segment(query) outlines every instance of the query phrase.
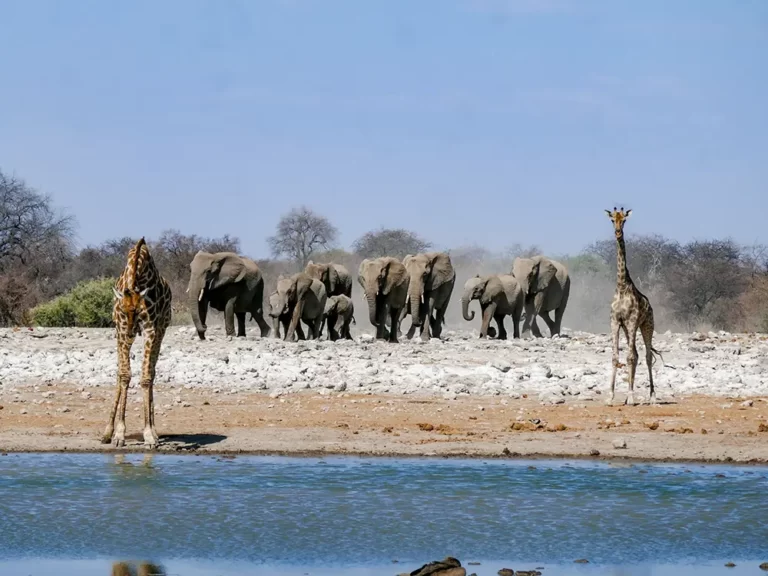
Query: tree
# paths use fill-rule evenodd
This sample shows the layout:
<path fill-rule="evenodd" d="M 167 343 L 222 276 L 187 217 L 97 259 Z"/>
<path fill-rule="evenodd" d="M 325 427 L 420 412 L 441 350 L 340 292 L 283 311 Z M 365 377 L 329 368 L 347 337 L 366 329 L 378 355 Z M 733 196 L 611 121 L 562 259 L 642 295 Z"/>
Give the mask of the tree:
<path fill-rule="evenodd" d="M 75 222 L 72 217 L 58 212 L 52 206 L 50 197 L 39 193 L 26 185 L 22 180 L 7 176 L 0 170 L 0 272 L 14 261 L 25 264 L 31 255 L 35 253 L 46 252 L 48 248 L 70 248 Z"/>
<path fill-rule="evenodd" d="M 353 249 L 358 255 L 364 258 L 373 258 L 385 256 L 390 256 L 400 259 L 404 258 L 407 254 L 415 254 L 426 251 L 432 247 L 431 243 L 423 239 L 413 232 L 403 229 L 388 229 L 383 228 L 368 232 L 353 243 Z"/>
<path fill-rule="evenodd" d="M 73 250 L 72 240 L 75 222 L 71 216 L 58 212 L 52 205 L 50 197 L 39 193 L 26 185 L 22 180 L 6 175 L 0 170 L 0 325 L 23 324 L 27 310 L 39 302 L 55 295 L 62 289 L 61 277 L 72 258 Z"/>
<path fill-rule="evenodd" d="M 337 237 L 338 231 L 328 219 L 314 212 L 305 206 L 301 206 L 282 216 L 278 224 L 276 234 L 267 239 L 274 257 L 285 256 L 299 264 L 303 269 L 316 251 L 320 249 L 327 250 L 331 248 Z"/>
<path fill-rule="evenodd" d="M 207 238 L 194 235 L 185 235 L 174 229 L 170 229 L 163 232 L 153 248 L 154 256 L 160 270 L 169 280 L 188 280 L 190 270 L 189 266 L 196 253 L 201 250 L 208 252 L 240 252 L 240 242 L 238 238 L 225 235 L 220 238 Z"/>

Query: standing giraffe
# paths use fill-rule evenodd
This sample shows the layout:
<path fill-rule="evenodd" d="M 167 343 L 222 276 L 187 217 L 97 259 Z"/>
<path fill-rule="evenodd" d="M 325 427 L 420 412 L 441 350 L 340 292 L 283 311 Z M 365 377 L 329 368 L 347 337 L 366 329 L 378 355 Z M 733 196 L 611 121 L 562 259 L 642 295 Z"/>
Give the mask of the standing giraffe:
<path fill-rule="evenodd" d="M 144 354 L 140 384 L 143 390 L 144 426 L 144 443 L 147 448 L 156 448 L 159 442 L 154 423 L 153 387 L 155 376 L 155 369 L 165 332 L 171 321 L 171 291 L 169 285 L 158 272 L 143 236 L 128 253 L 126 266 L 113 288 L 114 296 L 113 317 L 116 327 L 118 355 L 117 390 L 107 426 L 101 441 L 106 444 L 111 442 L 117 447 L 125 446 L 125 417 L 128 387 L 131 379 L 130 353 L 136 334 L 144 333 Z M 115 426 L 116 414 L 118 419 Z"/>
<path fill-rule="evenodd" d="M 656 403 L 656 397 L 652 373 L 653 353 L 661 355 L 652 345 L 654 329 L 654 319 L 652 307 L 647 297 L 639 291 L 630 277 L 626 262 L 626 252 L 623 229 L 624 225 L 633 210 L 624 211 L 623 206 L 618 212 L 614 206 L 613 211 L 606 210 L 614 226 L 617 245 L 617 286 L 615 295 L 611 305 L 611 331 L 613 342 L 612 372 L 608 404 L 613 404 L 617 370 L 621 365 L 619 361 L 619 329 L 623 330 L 628 343 L 627 362 L 629 369 L 629 391 L 625 404 L 634 405 L 634 381 L 638 357 L 636 345 L 636 333 L 639 327 L 646 349 L 646 361 L 649 373 L 650 391 L 650 403 Z"/>

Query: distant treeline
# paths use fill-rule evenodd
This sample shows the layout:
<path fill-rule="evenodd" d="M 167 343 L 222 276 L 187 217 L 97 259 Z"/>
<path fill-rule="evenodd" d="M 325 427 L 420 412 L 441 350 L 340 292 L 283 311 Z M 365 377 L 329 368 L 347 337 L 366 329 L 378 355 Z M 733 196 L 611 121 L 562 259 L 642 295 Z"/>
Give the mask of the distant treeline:
<path fill-rule="evenodd" d="M 768 332 L 768 246 L 741 246 L 729 239 L 699 240 L 683 244 L 660 236 L 627 236 L 628 267 L 635 284 L 650 298 L 657 320 L 657 330 L 715 329 Z M 73 217 L 56 210 L 50 197 L 33 190 L 23 181 L 0 172 L 0 326 L 30 324 L 30 309 L 62 295 L 89 280 L 116 278 L 124 267 L 126 254 L 138 238 L 113 239 L 77 250 L 73 241 L 77 223 Z M 327 218 L 301 206 L 284 215 L 277 224 L 275 234 L 267 239 L 273 258 L 254 258 L 264 273 L 267 295 L 273 290 L 279 274 L 300 271 L 309 260 L 343 263 L 355 275 L 362 258 L 389 255 L 401 258 L 410 253 L 439 248 L 450 253 L 458 277 L 452 300 L 456 301 L 445 321 L 452 326 L 466 325 L 460 318 L 458 300 L 464 280 L 476 274 L 509 272 L 513 257 L 541 252 L 535 247 L 517 244 L 500 254 L 476 246 L 449 248 L 436 247 L 417 233 L 400 229 L 378 229 L 363 235 L 348 250 L 337 247 L 338 230 Z M 609 307 L 616 280 L 616 246 L 607 224 L 606 239 L 594 243 L 575 255 L 546 254 L 566 264 L 572 277 L 571 296 L 563 324 L 568 328 L 606 332 L 609 324 Z M 242 252 L 238 237 L 209 238 L 168 229 L 155 239 L 147 239 L 158 267 L 173 288 L 176 322 L 187 322 L 187 285 L 190 261 L 198 250 Z"/>

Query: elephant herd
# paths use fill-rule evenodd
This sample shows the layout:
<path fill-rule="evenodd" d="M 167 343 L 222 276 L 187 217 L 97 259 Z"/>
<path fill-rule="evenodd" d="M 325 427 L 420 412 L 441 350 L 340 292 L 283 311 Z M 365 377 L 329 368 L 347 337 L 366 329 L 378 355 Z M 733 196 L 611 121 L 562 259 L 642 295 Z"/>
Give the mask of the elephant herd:
<path fill-rule="evenodd" d="M 207 310 L 209 306 L 224 313 L 226 335 L 233 337 L 237 318 L 237 336 L 245 336 L 246 314 L 258 323 L 262 337 L 273 336 L 284 340 L 318 339 L 326 325 L 329 340 L 351 339 L 350 325 L 355 322 L 352 298 L 352 276 L 345 266 L 333 263 L 319 264 L 310 261 L 303 271 L 289 276 L 279 276 L 275 290 L 269 295 L 268 304 L 272 328 L 264 319 L 264 280 L 260 269 L 253 260 L 231 252 L 210 253 L 199 251 L 190 264 L 191 273 L 187 291 L 191 300 L 192 318 L 200 340 L 205 339 Z M 440 337 L 457 275 L 449 255 L 443 252 L 430 252 L 407 256 L 401 261 L 390 256 L 362 260 L 358 270 L 358 281 L 364 292 L 370 324 L 376 328 L 376 339 L 398 343 L 401 322 L 410 314 L 412 323 L 406 337 L 411 340 L 418 328 L 421 340 Z M 542 336 L 536 321 L 537 315 L 543 319 L 552 335 L 560 334 L 562 318 L 569 298 L 570 280 L 566 266 L 539 254 L 531 258 L 516 258 L 509 273 L 470 277 L 465 283 L 461 299 L 463 319 L 471 322 L 476 314 L 468 310 L 472 300 L 478 300 L 482 314 L 480 336 L 506 339 L 505 316 L 512 316 L 514 338 L 520 338 L 520 323 L 523 319 L 522 334 L 530 330 L 535 337 Z M 496 329 L 489 325 L 492 319 L 496 321 Z M 308 330 L 305 336 L 302 321 Z"/>

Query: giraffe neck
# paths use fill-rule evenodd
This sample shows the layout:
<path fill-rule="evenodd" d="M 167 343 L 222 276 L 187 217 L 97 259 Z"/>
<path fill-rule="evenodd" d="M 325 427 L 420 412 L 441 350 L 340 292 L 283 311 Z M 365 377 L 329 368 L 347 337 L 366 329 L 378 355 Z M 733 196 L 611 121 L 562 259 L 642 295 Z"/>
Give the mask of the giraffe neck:
<path fill-rule="evenodd" d="M 158 274 L 152 258 L 146 245 L 142 243 L 132 250 L 129 256 L 124 273 L 124 286 L 138 291 L 151 286 L 157 279 Z"/>
<path fill-rule="evenodd" d="M 631 281 L 626 263 L 626 251 L 623 233 L 617 237 L 617 286 L 620 290 L 624 290 Z"/>

